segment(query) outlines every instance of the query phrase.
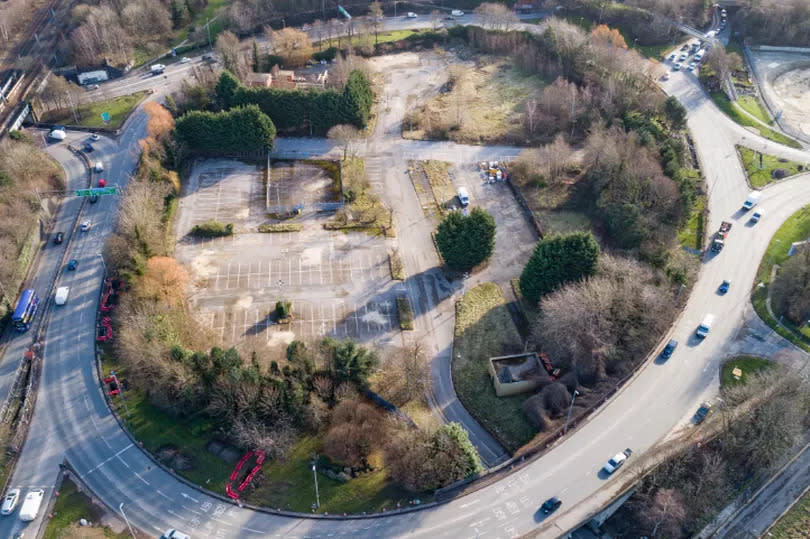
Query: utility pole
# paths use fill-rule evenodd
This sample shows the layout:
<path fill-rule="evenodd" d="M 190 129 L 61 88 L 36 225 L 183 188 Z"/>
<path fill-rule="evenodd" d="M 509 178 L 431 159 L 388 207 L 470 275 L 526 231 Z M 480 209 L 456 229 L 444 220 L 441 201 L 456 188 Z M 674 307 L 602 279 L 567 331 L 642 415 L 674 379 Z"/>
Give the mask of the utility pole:
<path fill-rule="evenodd" d="M 564 435 L 567 431 L 567 428 L 569 423 L 572 411 L 576 396 L 580 395 L 579 394 L 577 390 L 574 390 L 574 391 L 569 409 L 564 427 L 563 432 Z"/>
<path fill-rule="evenodd" d="M 207 18 L 206 22 L 206 26 L 208 39 L 208 44 L 209 48 L 212 46 L 211 43 L 210 22 L 210 18 Z"/>
<path fill-rule="evenodd" d="M 136 537 L 128 519 L 125 513 L 124 512 L 123 507 L 124 503 L 122 501 L 119 505 L 119 510 L 124 518 L 131 535 L 133 539 L 136 539 Z"/>
<path fill-rule="evenodd" d="M 316 506 L 318 509 L 320 508 L 319 495 L 316 466 L 315 462 L 313 462 L 312 467 L 313 474 L 315 487 L 316 499 Z"/>

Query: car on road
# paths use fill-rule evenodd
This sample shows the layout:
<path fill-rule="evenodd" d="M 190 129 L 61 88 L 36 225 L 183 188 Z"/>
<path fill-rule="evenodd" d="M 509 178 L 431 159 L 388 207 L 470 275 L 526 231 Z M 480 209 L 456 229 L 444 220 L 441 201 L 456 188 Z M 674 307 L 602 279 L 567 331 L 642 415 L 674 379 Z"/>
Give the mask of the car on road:
<path fill-rule="evenodd" d="M 417 16 L 417 14 L 413 12 L 407 12 L 406 18 L 416 18 Z"/>
<path fill-rule="evenodd" d="M 63 241 L 64 237 L 64 233 L 62 232 L 57 232 L 54 237 L 54 241 L 53 239 L 54 244 L 61 244 Z"/>
<path fill-rule="evenodd" d="M 713 324 L 715 317 L 713 314 L 707 314 L 704 318 L 700 325 L 696 328 L 696 336 L 701 339 L 706 338 Z"/>
<path fill-rule="evenodd" d="M 687 68 L 690 72 L 695 70 L 697 64 L 694 62 L 690 62 Z"/>
<path fill-rule="evenodd" d="M 94 194 L 89 197 L 89 201 L 91 204 L 95 204 L 99 200 L 99 196 L 95 194 Z"/>
<path fill-rule="evenodd" d="M 88 232 L 91 227 L 91 222 L 90 220 L 86 220 L 82 222 L 80 227 L 82 232 L 83 231 L 86 232 L 87 230 Z"/>
<path fill-rule="evenodd" d="M 675 53 L 669 54 L 668 61 L 673 62 L 674 62 L 677 56 L 677 54 Z"/>
<path fill-rule="evenodd" d="M 90 136 L 91 141 L 95 142 L 96 141 L 100 140 L 100 136 L 98 134 L 94 133 Z"/>
<path fill-rule="evenodd" d="M 661 357 L 665 359 L 669 359 L 678 345 L 678 341 L 674 339 L 671 339 L 664 348 L 661 353 Z"/>
<path fill-rule="evenodd" d="M 191 62 L 191 59 L 188 57 L 182 57 L 179 62 L 179 63 L 183 64 Z"/>
<path fill-rule="evenodd" d="M 622 466 L 632 453 L 631 449 L 627 448 L 622 452 L 618 453 L 608 460 L 608 461 L 603 467 L 604 472 L 609 475 L 613 473 Z"/>
<path fill-rule="evenodd" d="M 750 220 L 753 223 L 757 223 L 761 220 L 765 213 L 763 209 L 760 208 L 753 213 Z"/>
<path fill-rule="evenodd" d="M 174 529 L 169 529 L 161 535 L 161 539 L 190 539 L 190 536 Z"/>
<path fill-rule="evenodd" d="M 72 271 L 77 269 L 78 265 L 78 261 L 76 259 L 72 259 L 68 262 L 67 267 L 67 269 Z"/>
<path fill-rule="evenodd" d="M 11 514 L 14 510 L 19 500 L 21 492 L 17 487 L 13 489 L 9 490 L 3 501 L 2 506 L 0 509 L 0 514 L 5 515 Z"/>
<path fill-rule="evenodd" d="M 680 62 L 676 62 L 673 67 L 673 70 L 676 71 L 680 71 L 682 65 Z"/>
<path fill-rule="evenodd" d="M 544 514 L 549 514 L 555 511 L 560 507 L 562 503 L 560 499 L 556 497 L 552 497 L 544 502 L 541 507 Z"/>
<path fill-rule="evenodd" d="M 721 284 L 718 290 L 720 294 L 726 294 L 728 291 L 730 287 L 730 281 L 728 280 L 724 280 Z"/>

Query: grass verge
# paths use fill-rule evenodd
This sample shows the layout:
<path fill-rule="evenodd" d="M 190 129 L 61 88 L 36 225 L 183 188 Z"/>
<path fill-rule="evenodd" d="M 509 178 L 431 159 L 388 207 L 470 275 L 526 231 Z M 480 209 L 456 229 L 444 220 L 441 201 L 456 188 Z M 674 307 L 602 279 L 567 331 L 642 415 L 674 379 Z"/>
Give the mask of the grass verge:
<path fill-rule="evenodd" d="M 401 281 L 405 279 L 405 275 L 404 266 L 402 261 L 401 256 L 398 250 L 393 250 L 389 255 L 389 262 L 392 279 Z"/>
<path fill-rule="evenodd" d="M 496 396 L 487 366 L 490 357 L 522 351 L 522 341 L 507 309 L 505 296 L 498 286 L 492 283 L 484 283 L 468 291 L 456 305 L 455 336 L 451 371 L 456 392 L 467 410 L 510 452 L 514 452 L 533 438 L 535 430 L 524 417 L 522 410 L 523 403 L 528 395 L 520 395 L 502 398 Z"/>
<path fill-rule="evenodd" d="M 107 100 L 90 103 L 82 105 L 77 108 L 78 124 L 74 120 L 73 116 L 69 110 L 51 111 L 42 115 L 41 121 L 47 123 L 73 125 L 96 128 L 118 129 L 142 100 L 149 94 L 145 90 L 132 94 Z M 110 122 L 106 125 L 100 116 L 104 112 L 110 113 Z"/>
<path fill-rule="evenodd" d="M 744 114 L 736 103 L 732 103 L 723 92 L 713 92 L 711 97 L 715 104 L 733 120 L 740 125 L 757 129 L 760 135 L 775 142 L 780 143 L 793 148 L 801 148 L 801 145 L 793 139 L 766 127 Z"/>
<path fill-rule="evenodd" d="M 59 495 L 53 508 L 53 517 L 48 522 L 43 535 L 43 539 L 56 539 L 69 537 L 92 538 L 101 537 L 115 539 L 125 539 L 130 536 L 126 533 L 116 533 L 107 527 L 96 526 L 104 514 L 104 510 L 99 506 L 94 504 L 88 496 L 78 490 L 72 479 L 67 478 L 63 480 Z M 86 527 L 80 527 L 78 521 L 82 518 L 90 521 L 91 525 Z"/>
<path fill-rule="evenodd" d="M 400 330 L 414 330 L 413 317 L 413 313 L 409 299 L 405 296 L 400 296 L 396 298 L 398 314 L 400 325 Z"/>
<path fill-rule="evenodd" d="M 804 493 L 788 511 L 767 531 L 766 536 L 771 539 L 798 539 L 808 537 L 808 530 L 810 530 L 810 489 Z"/>
<path fill-rule="evenodd" d="M 707 200 L 705 195 L 700 195 L 696 197 L 692 210 L 688 219 L 683 226 L 678 232 L 678 240 L 681 245 L 693 249 L 702 250 L 705 232 L 705 218 L 706 204 Z"/>
<path fill-rule="evenodd" d="M 256 487 L 244 496 L 247 502 L 259 505 L 302 512 L 311 512 L 316 499 L 312 466 L 313 456 L 321 451 L 322 440 L 316 436 L 305 436 L 298 440 L 284 461 L 266 461 L 262 468 L 262 474 L 255 479 Z M 333 480 L 320 473 L 318 475 L 318 483 L 320 502 L 320 512 L 345 513 L 377 512 L 387 509 L 396 508 L 397 503 L 407 507 L 409 495 L 390 481 L 385 470 L 379 467 L 376 471 L 364 474 L 345 483 Z"/>
<path fill-rule="evenodd" d="M 729 360 L 722 365 L 720 379 L 721 387 L 729 387 L 735 385 L 741 385 L 747 383 L 747 377 L 751 375 L 770 367 L 774 364 L 769 360 L 753 356 L 739 356 Z M 741 377 L 737 380 L 733 374 L 734 368 L 739 368 L 742 372 Z"/>
<path fill-rule="evenodd" d="M 792 243 L 807 239 L 810 235 L 810 206 L 805 206 L 787 219 L 774 235 L 759 265 L 756 281 L 757 284 L 752 294 L 752 302 L 755 310 L 762 320 L 779 334 L 806 351 L 810 351 L 810 337 L 803 334 L 799 328 L 794 327 L 788 322 L 783 320 L 781 323 L 768 313 L 766 302 L 773 266 L 783 263 L 788 257 L 788 252 Z"/>
<path fill-rule="evenodd" d="M 773 121 L 759 100 L 756 96 L 745 95 L 743 96 L 739 96 L 736 103 L 744 110 L 764 123 L 769 125 L 773 125 Z"/>
<path fill-rule="evenodd" d="M 154 455 L 161 449 L 170 447 L 176 450 L 190 465 L 190 469 L 175 469 L 176 473 L 216 493 L 223 494 L 226 482 L 234 466 L 211 453 L 205 448 L 209 441 L 215 438 L 216 426 L 212 420 L 200 414 L 186 417 L 177 417 L 167 414 L 150 403 L 144 390 L 137 388 L 132 388 L 124 393 L 129 414 L 119 397 L 113 397 L 113 406 L 125 423 L 135 439 L 143 443 L 144 449 Z M 105 376 L 113 369 L 121 380 L 126 379 L 126 370 L 112 360 L 106 357 L 103 363 Z"/>
<path fill-rule="evenodd" d="M 779 158 L 765 154 L 743 147 L 738 146 L 737 149 L 746 172 L 749 182 L 753 187 L 760 188 L 770 183 L 786 177 L 794 175 L 806 169 L 805 165 L 797 162 Z M 781 178 L 774 177 L 774 172 L 781 169 L 784 172 Z"/>
<path fill-rule="evenodd" d="M 263 224 L 258 226 L 258 232 L 263 233 L 297 232 L 302 230 L 303 226 L 299 223 L 278 223 L 276 224 Z"/>
<path fill-rule="evenodd" d="M 423 161 L 423 168 L 429 183 L 434 198 L 441 211 L 450 206 L 456 195 L 455 189 L 450 179 L 449 172 L 450 163 L 442 161 L 433 160 Z"/>

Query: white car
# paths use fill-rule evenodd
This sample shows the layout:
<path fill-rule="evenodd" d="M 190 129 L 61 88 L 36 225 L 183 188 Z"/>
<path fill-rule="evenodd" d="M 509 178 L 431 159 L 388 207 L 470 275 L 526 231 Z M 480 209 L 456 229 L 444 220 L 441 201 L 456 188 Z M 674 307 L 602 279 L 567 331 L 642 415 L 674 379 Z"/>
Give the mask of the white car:
<path fill-rule="evenodd" d="M 0 509 L 0 514 L 5 515 L 11 514 L 14 510 L 18 502 L 21 493 L 20 489 L 15 488 L 8 491 L 6 496 L 3 501 L 2 506 Z"/>
<path fill-rule="evenodd" d="M 682 64 L 679 62 L 678 62 L 674 64 L 673 69 L 675 71 L 680 71 Z"/>
<path fill-rule="evenodd" d="M 99 135 L 94 133 L 94 134 L 91 135 L 90 139 L 95 142 L 96 141 L 100 140 L 100 136 Z"/>
<path fill-rule="evenodd" d="M 633 452 L 628 448 L 622 452 L 618 453 L 611 458 L 603 467 L 604 472 L 609 475 L 616 471 L 616 470 L 622 466 L 627 459 Z"/>
<path fill-rule="evenodd" d="M 694 62 L 690 62 L 690 63 L 687 68 L 690 72 L 695 70 L 697 64 Z"/>
<path fill-rule="evenodd" d="M 191 62 L 191 59 L 188 57 L 182 57 L 180 61 L 181 64 L 183 64 Z"/>
<path fill-rule="evenodd" d="M 685 61 L 688 57 L 688 53 L 685 52 L 680 55 L 679 59 L 681 62 Z"/>
<path fill-rule="evenodd" d="M 81 229 L 81 231 L 88 231 L 91 227 L 91 222 L 90 220 L 86 220 L 82 222 L 80 227 Z"/>
<path fill-rule="evenodd" d="M 417 16 L 417 14 L 413 12 L 408 12 L 406 16 L 408 18 L 416 18 Z"/>

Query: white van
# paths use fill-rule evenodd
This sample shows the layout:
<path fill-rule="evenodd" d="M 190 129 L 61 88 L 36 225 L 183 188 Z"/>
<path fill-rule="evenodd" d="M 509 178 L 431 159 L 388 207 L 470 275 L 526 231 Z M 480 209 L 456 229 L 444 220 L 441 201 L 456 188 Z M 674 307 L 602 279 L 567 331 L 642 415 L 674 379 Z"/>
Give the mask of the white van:
<path fill-rule="evenodd" d="M 36 517 L 40 508 L 44 495 L 44 489 L 36 489 L 28 492 L 25 497 L 19 515 L 20 520 L 28 522 L 33 521 Z"/>
<path fill-rule="evenodd" d="M 102 162 L 100 161 L 96 161 L 94 167 L 94 171 L 98 173 L 99 173 L 104 171 L 104 167 Z"/>
<path fill-rule="evenodd" d="M 708 334 L 715 318 L 714 314 L 707 314 L 704 318 L 702 323 L 698 327 L 696 331 L 696 336 L 699 338 L 705 338 Z"/>
<path fill-rule="evenodd" d="M 56 291 L 54 300 L 56 305 L 64 305 L 68 299 L 69 291 L 69 287 L 59 287 Z"/>
<path fill-rule="evenodd" d="M 460 10 L 452 10 L 451 13 L 451 15 L 455 17 L 459 17 L 464 15 L 464 11 Z"/>
<path fill-rule="evenodd" d="M 470 201 L 470 197 L 469 193 L 466 188 L 460 186 L 457 190 L 457 195 L 462 207 L 468 206 Z"/>
<path fill-rule="evenodd" d="M 190 536 L 188 535 L 173 529 L 169 529 L 161 535 L 161 539 L 190 539 Z"/>

